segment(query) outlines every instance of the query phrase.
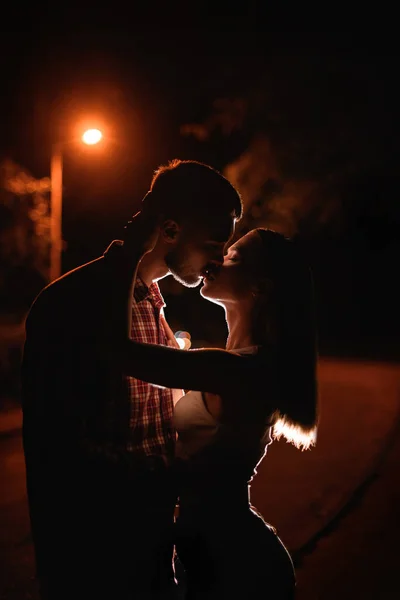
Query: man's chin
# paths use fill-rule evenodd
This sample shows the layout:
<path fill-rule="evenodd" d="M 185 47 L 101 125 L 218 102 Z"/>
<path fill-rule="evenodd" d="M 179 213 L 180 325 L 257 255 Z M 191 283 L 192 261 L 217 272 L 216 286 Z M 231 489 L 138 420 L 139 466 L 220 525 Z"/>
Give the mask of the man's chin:
<path fill-rule="evenodd" d="M 200 276 L 187 276 L 183 277 L 176 273 L 172 271 L 170 271 L 170 272 L 174 279 L 184 286 L 190 288 L 195 288 L 201 283 L 202 279 Z"/>

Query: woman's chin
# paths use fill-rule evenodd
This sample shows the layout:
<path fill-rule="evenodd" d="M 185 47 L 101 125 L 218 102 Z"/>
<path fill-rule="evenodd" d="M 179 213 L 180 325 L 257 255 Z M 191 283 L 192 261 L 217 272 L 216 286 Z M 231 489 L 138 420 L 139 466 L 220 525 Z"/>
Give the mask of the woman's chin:
<path fill-rule="evenodd" d="M 219 281 L 212 279 L 205 279 L 203 285 L 200 290 L 200 294 L 206 299 L 214 303 L 224 306 L 223 302 L 220 297 L 225 295 Z"/>
<path fill-rule="evenodd" d="M 205 298 L 210 299 L 214 297 L 212 288 L 213 288 L 212 284 L 213 282 L 208 280 L 204 280 L 204 282 L 200 290 L 200 294 Z"/>

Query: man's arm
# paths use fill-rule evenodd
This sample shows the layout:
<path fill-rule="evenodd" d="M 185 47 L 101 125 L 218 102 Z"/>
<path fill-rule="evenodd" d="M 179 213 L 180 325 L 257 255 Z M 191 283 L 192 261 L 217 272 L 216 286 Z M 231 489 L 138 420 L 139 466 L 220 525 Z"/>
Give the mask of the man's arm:
<path fill-rule="evenodd" d="M 80 465 L 95 469 L 100 474 L 118 472 L 134 478 L 158 473 L 165 468 L 163 459 L 157 456 L 149 457 L 130 452 L 121 444 L 119 445 L 112 440 L 98 441 L 90 429 L 89 422 L 93 411 L 101 410 L 101 406 L 96 406 L 96 377 L 102 375 L 96 358 L 98 354 L 95 345 L 86 343 L 83 336 L 81 343 L 69 328 L 64 328 L 65 336 L 63 340 L 59 327 L 51 323 L 50 314 L 43 305 L 35 308 L 28 317 L 26 325 L 26 338 L 22 366 L 22 389 L 24 445 L 28 460 L 32 459 L 43 450 L 51 446 L 53 456 L 69 456 L 72 462 L 75 458 Z M 86 391 L 93 393 L 92 404 L 87 402 Z M 90 361 L 87 360 L 87 354 L 90 349 Z M 81 388 L 84 380 L 86 389 Z"/>

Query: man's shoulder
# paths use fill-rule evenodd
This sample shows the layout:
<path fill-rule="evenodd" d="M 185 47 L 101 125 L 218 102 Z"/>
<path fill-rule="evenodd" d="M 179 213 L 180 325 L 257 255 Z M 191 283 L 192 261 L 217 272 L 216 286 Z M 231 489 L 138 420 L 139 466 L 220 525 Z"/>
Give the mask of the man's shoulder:
<path fill-rule="evenodd" d="M 48 318 L 57 311 L 57 308 L 68 310 L 72 309 L 75 300 L 83 303 L 91 294 L 96 292 L 96 287 L 95 283 L 102 278 L 104 269 L 104 257 L 101 256 L 91 261 L 83 264 L 69 271 L 43 288 L 35 299 L 28 314 L 28 319 L 44 315 Z"/>

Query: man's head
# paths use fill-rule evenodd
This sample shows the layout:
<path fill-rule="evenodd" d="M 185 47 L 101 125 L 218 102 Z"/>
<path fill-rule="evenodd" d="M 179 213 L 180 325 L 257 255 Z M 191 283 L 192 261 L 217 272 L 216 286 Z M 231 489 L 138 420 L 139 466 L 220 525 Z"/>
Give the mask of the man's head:
<path fill-rule="evenodd" d="M 168 164 L 157 169 L 153 177 L 149 192 L 143 200 L 143 209 L 151 213 L 162 215 L 162 224 L 157 249 L 173 277 L 188 287 L 193 287 L 199 284 L 203 275 L 216 264 L 222 264 L 224 247 L 232 235 L 235 222 L 242 215 L 242 205 L 239 193 L 227 179 L 212 167 L 196 161 L 173 160 Z"/>

